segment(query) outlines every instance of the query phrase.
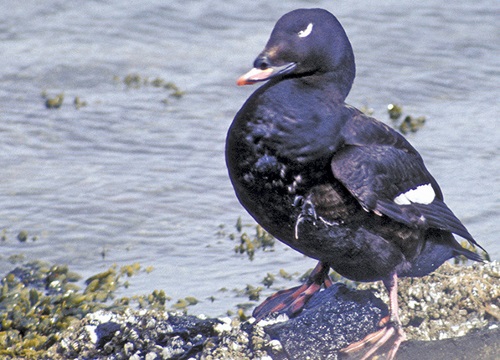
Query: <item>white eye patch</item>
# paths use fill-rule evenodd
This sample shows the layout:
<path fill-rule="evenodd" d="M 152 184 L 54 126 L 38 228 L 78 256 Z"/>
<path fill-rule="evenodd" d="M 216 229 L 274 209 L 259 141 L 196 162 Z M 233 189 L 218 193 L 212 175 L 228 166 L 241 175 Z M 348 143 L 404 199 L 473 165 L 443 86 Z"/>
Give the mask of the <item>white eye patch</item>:
<path fill-rule="evenodd" d="M 311 34 L 313 27 L 313 23 L 309 23 L 307 27 L 305 29 L 298 32 L 298 36 L 303 38 L 306 37 Z"/>

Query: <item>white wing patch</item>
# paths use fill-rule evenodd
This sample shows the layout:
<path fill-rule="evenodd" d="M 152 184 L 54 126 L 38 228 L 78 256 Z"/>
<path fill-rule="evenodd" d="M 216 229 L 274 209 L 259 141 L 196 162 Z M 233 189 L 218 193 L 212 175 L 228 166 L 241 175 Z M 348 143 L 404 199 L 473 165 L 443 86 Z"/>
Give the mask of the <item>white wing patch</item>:
<path fill-rule="evenodd" d="M 395 197 L 393 201 L 398 205 L 410 205 L 411 203 L 415 203 L 427 205 L 431 203 L 435 197 L 435 193 L 430 183 L 429 184 L 421 185 L 404 193 L 402 193 Z"/>
<path fill-rule="evenodd" d="M 303 38 L 309 36 L 311 34 L 313 27 L 313 23 L 309 23 L 307 27 L 305 29 L 298 32 L 298 36 Z"/>

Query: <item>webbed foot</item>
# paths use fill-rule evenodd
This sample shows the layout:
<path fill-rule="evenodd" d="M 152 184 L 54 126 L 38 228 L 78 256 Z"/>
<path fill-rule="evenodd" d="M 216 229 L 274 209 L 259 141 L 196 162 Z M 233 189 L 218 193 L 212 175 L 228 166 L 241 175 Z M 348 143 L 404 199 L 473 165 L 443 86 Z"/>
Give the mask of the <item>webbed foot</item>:
<path fill-rule="evenodd" d="M 321 262 L 318 263 L 311 273 L 305 284 L 290 289 L 282 290 L 270 296 L 254 310 L 253 315 L 257 320 L 260 320 L 272 313 L 282 313 L 292 317 L 300 312 L 311 297 L 324 286 L 328 287 L 332 285 L 332 281 L 328 274 L 330 267 L 329 265 Z"/>

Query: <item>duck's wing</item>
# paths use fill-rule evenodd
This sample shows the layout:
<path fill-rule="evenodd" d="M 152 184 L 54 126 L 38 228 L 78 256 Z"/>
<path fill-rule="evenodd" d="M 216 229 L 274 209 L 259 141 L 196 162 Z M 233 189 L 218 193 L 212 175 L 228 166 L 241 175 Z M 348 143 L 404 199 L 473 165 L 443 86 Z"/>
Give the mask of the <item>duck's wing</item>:
<path fill-rule="evenodd" d="M 466 239 L 476 246 L 477 244 L 469 232 L 443 201 L 443 196 L 438 184 L 426 168 L 420 155 L 402 136 L 387 126 L 371 118 L 359 114 L 343 128 L 342 133 L 344 140 L 344 145 L 334 155 L 331 161 L 331 167 L 334 177 L 339 180 L 358 201 L 365 210 L 381 215 L 385 215 L 410 227 L 417 228 L 433 228 L 450 231 Z"/>

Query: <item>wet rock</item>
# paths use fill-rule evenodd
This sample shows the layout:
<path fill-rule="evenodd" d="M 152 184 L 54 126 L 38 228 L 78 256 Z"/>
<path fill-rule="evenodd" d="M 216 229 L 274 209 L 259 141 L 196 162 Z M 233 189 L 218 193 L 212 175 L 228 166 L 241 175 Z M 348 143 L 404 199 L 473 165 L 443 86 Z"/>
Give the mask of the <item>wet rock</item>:
<path fill-rule="evenodd" d="M 103 348 L 105 344 L 111 340 L 117 331 L 119 331 L 121 327 L 118 323 L 109 321 L 111 322 L 109 322 L 103 323 L 97 326 L 95 330 L 95 332 L 97 336 L 97 342 L 96 347 L 99 348 Z"/>
<path fill-rule="evenodd" d="M 368 291 L 349 290 L 345 285 L 338 283 L 325 290 L 314 295 L 300 314 L 296 317 L 285 322 L 265 327 L 266 333 L 281 343 L 283 351 L 276 355 L 275 359 L 292 359 L 296 358 L 305 359 L 337 359 L 337 352 L 351 343 L 359 340 L 378 329 L 378 324 L 382 318 L 388 315 L 388 308 L 383 302 Z"/>

